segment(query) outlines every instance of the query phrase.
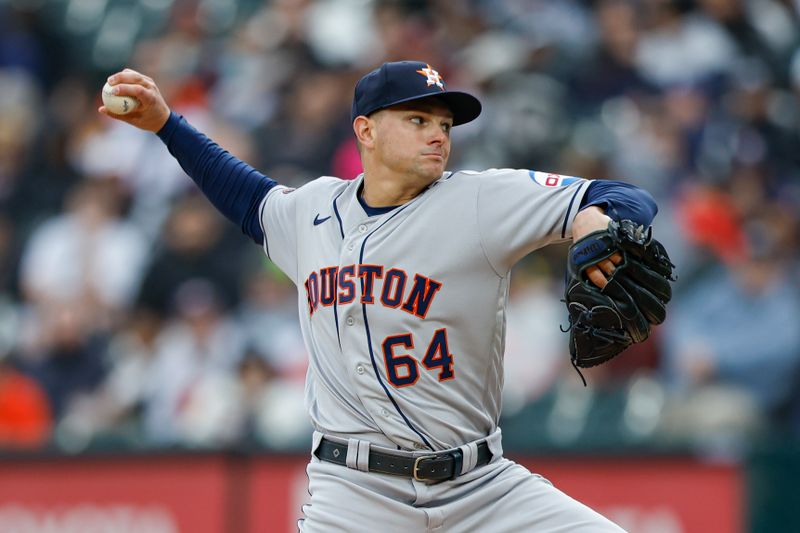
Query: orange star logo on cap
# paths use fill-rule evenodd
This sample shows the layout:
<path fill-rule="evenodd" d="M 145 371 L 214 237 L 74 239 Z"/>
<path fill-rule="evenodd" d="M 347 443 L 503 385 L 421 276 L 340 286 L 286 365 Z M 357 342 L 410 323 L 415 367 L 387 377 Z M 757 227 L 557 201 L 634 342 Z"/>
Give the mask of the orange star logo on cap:
<path fill-rule="evenodd" d="M 418 70 L 416 72 L 426 77 L 428 86 L 437 85 L 440 89 L 444 90 L 443 79 L 437 71 L 431 68 L 429 64 L 426 64 L 426 68 Z"/>

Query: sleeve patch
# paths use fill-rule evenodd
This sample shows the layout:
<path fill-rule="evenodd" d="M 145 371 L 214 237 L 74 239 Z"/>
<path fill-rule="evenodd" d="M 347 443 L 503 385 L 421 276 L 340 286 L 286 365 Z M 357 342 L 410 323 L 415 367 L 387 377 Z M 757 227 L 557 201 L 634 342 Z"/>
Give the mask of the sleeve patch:
<path fill-rule="evenodd" d="M 570 176 L 565 176 L 557 174 L 535 171 L 529 170 L 529 175 L 534 182 L 542 186 L 549 187 L 560 187 L 570 185 L 581 178 Z"/>

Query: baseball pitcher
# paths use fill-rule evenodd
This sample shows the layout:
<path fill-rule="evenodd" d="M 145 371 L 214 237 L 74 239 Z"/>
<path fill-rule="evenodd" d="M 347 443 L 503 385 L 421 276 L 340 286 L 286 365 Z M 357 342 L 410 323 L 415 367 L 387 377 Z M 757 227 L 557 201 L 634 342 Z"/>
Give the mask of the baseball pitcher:
<path fill-rule="evenodd" d="M 621 532 L 617 525 L 556 489 L 549 481 L 504 458 L 499 423 L 509 273 L 518 259 L 547 244 L 572 239 L 566 298 L 570 320 L 570 351 L 575 367 L 597 365 L 647 337 L 651 325 L 663 321 L 672 264 L 648 229 L 657 210 L 649 193 L 621 182 L 588 180 L 529 170 L 504 169 L 447 171 L 451 128 L 478 118 L 482 105 L 470 94 L 449 90 L 437 70 L 424 62 L 405 61 L 383 64 L 356 83 L 351 119 L 365 172 L 352 182 L 323 176 L 295 190 L 281 185 L 221 149 L 169 108 L 152 79 L 128 68 L 108 78 L 115 95 L 135 97 L 140 104 L 127 115 L 115 115 L 102 106 L 100 112 L 156 134 L 215 206 L 252 238 L 297 286 L 302 330 L 310 358 L 305 399 L 314 430 L 308 469 L 310 500 L 297 527 L 305 532 L 513 531 Z"/>

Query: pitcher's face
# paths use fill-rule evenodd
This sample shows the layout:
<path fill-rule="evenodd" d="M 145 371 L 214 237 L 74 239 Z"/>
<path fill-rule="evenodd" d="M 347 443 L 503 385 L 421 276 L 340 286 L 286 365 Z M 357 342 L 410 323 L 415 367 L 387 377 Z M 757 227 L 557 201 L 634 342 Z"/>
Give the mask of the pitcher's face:
<path fill-rule="evenodd" d="M 400 104 L 376 112 L 371 116 L 376 122 L 375 149 L 376 161 L 395 172 L 403 173 L 430 183 L 440 178 L 446 167 L 450 152 L 450 133 L 453 122 L 453 115 L 447 106 L 435 98 L 428 98 Z"/>

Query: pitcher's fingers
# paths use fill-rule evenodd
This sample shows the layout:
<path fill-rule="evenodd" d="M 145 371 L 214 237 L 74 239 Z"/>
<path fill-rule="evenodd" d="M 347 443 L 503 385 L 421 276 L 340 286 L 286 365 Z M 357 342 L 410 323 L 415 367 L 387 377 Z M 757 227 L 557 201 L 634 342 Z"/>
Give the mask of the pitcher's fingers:
<path fill-rule="evenodd" d="M 115 119 L 135 125 L 136 120 L 140 118 L 142 114 L 139 109 L 135 110 L 123 115 L 116 114 L 112 112 L 105 106 L 101 106 L 98 110 L 100 113 L 111 118 Z"/>
<path fill-rule="evenodd" d="M 617 252 L 608 258 L 616 265 L 620 265 L 623 261 L 623 257 L 621 253 Z"/>
<path fill-rule="evenodd" d="M 110 85 L 115 86 L 119 84 L 135 84 L 142 85 L 146 87 L 151 87 L 155 85 L 151 78 L 131 69 L 126 69 L 109 76 L 107 80 Z"/>
<path fill-rule="evenodd" d="M 597 263 L 597 266 L 608 276 L 612 276 L 616 268 L 615 264 L 609 259 L 605 259 Z"/>
<path fill-rule="evenodd" d="M 150 89 L 139 84 L 129 83 L 119 83 L 119 84 L 112 86 L 112 93 L 121 96 L 131 96 L 140 100 L 140 102 L 146 100 L 150 94 Z"/>
<path fill-rule="evenodd" d="M 130 113 L 126 115 L 120 115 L 116 114 L 111 111 L 104 105 L 100 107 L 99 106 L 98 111 L 102 114 L 103 114 L 112 118 L 116 118 L 123 119 L 128 116 L 131 114 Z"/>
<path fill-rule="evenodd" d="M 596 286 L 601 289 L 605 287 L 608 282 L 602 271 L 596 266 L 588 266 L 585 271 L 586 275 L 592 283 Z"/>

